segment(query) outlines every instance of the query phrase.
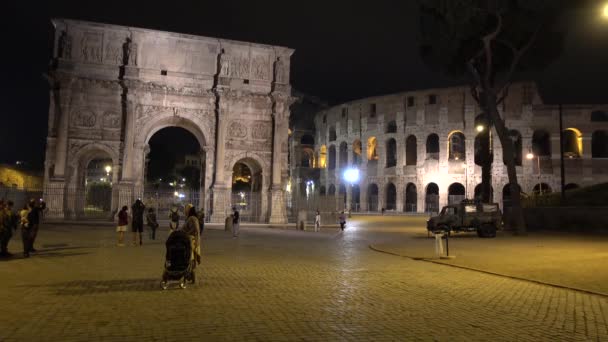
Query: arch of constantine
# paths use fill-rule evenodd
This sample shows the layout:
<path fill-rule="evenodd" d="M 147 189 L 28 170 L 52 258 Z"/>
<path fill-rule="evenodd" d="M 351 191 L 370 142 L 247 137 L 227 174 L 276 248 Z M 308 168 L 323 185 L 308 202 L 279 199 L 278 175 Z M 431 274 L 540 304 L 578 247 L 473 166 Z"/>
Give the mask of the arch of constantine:
<path fill-rule="evenodd" d="M 200 205 L 206 207 L 212 222 L 222 222 L 231 206 L 232 171 L 236 163 L 247 163 L 259 176 L 261 200 L 257 218 L 259 222 L 282 223 L 287 222 L 284 191 L 287 178 L 287 153 L 288 121 L 292 102 L 289 74 L 292 49 L 281 47 L 72 20 L 54 19 L 55 35 L 53 56 L 49 78 L 51 85 L 49 120 L 45 165 L 45 196 L 51 217 L 77 217 L 83 205 L 79 190 L 85 186 L 85 168 L 97 157 L 111 162 L 112 212 L 124 205 L 129 205 L 144 192 L 146 156 L 149 151 L 148 143 L 153 134 L 166 127 L 180 127 L 192 133 L 199 143 L 202 163 Z"/>

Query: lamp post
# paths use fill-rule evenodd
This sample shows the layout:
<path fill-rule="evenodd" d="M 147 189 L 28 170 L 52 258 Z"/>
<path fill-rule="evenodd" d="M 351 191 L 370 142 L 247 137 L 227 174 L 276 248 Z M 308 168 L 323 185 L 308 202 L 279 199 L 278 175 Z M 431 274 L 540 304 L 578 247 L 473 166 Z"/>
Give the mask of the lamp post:
<path fill-rule="evenodd" d="M 105 168 L 106 174 L 108 177 L 110 173 L 112 169 L 113 168 L 109 165 L 106 165 Z"/>
<path fill-rule="evenodd" d="M 526 157 L 527 159 L 531 160 L 536 157 L 537 161 L 538 175 L 539 195 L 542 195 L 542 187 L 541 180 L 540 161 L 540 157 L 539 155 L 535 156 L 532 152 L 529 152 Z"/>

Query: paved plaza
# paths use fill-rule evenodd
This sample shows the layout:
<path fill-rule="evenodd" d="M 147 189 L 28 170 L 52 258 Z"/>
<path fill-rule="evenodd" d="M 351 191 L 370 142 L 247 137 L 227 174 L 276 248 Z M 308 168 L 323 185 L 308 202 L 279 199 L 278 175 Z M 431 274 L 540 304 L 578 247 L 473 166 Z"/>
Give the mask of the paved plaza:
<path fill-rule="evenodd" d="M 386 245 L 400 241 L 413 231 L 420 232 L 425 219 L 421 217 L 399 218 L 368 217 L 352 220 L 344 234 L 332 227 L 318 233 L 266 228 L 243 228 L 238 240 L 218 229 L 207 229 L 204 234 L 203 264 L 199 270 L 198 283 L 185 289 L 160 290 L 159 284 L 164 256 L 164 241 L 145 242 L 144 246 L 115 247 L 113 227 L 45 225 L 39 235 L 39 253 L 28 259 L 15 258 L 0 262 L 2 310 L 0 314 L 0 341 L 187 341 L 243 340 L 248 341 L 331 341 L 335 340 L 422 341 L 608 341 L 608 299 L 604 297 L 380 253 L 369 248 L 371 244 Z M 18 239 L 11 242 L 12 251 L 17 252 Z"/>

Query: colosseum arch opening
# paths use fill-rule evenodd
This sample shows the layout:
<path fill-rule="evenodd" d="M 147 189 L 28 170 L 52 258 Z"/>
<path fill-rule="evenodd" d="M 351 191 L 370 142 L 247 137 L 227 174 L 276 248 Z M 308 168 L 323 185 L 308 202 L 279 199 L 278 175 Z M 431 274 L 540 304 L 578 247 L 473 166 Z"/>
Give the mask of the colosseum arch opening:
<path fill-rule="evenodd" d="M 592 143 L 591 150 L 592 158 L 608 158 L 608 131 L 598 130 L 592 133 Z"/>
<path fill-rule="evenodd" d="M 339 146 L 339 159 L 338 168 L 344 168 L 348 166 L 348 149 L 347 144 L 346 142 L 342 142 Z"/>
<path fill-rule="evenodd" d="M 438 212 L 439 210 L 439 186 L 435 183 L 430 183 L 426 186 L 425 195 L 425 212 L 429 213 Z"/>
<path fill-rule="evenodd" d="M 449 205 L 453 204 L 457 204 L 459 203 L 466 198 L 464 185 L 463 185 L 459 183 L 452 183 L 448 188 L 448 203 Z"/>
<path fill-rule="evenodd" d="M 330 145 L 328 153 L 328 169 L 331 170 L 335 170 L 336 168 L 336 148 L 334 145 Z"/>
<path fill-rule="evenodd" d="M 440 147 L 439 140 L 439 136 L 434 133 L 427 136 L 426 145 L 426 159 L 429 160 L 439 160 Z"/>
<path fill-rule="evenodd" d="M 509 137 L 513 147 L 514 157 L 516 167 L 517 166 L 522 166 L 523 156 L 523 151 L 522 138 L 521 133 L 517 130 L 509 130 Z M 507 165 L 506 155 L 503 153 L 503 164 Z"/>
<path fill-rule="evenodd" d="M 533 167 L 535 173 L 547 173 L 552 170 L 551 155 L 551 141 L 550 134 L 545 130 L 534 130 L 532 138 L 532 152 L 535 157 L 539 158 Z M 540 164 L 540 171 L 538 168 L 538 164 Z"/>
<path fill-rule="evenodd" d="M 327 149 L 326 145 L 322 145 L 319 150 L 318 162 L 317 164 L 319 168 L 326 168 L 327 166 Z"/>
<path fill-rule="evenodd" d="M 459 131 L 452 131 L 448 136 L 448 160 L 453 161 L 466 161 L 466 142 L 465 137 L 463 133 Z"/>
<path fill-rule="evenodd" d="M 373 212 L 377 212 L 378 210 L 378 198 L 379 190 L 377 185 L 373 183 L 368 186 L 367 193 L 367 199 L 368 211 Z"/>
<path fill-rule="evenodd" d="M 380 158 L 379 157 L 377 153 L 377 141 L 376 137 L 369 137 L 367 143 L 367 157 L 368 161 L 376 161 Z"/>
<path fill-rule="evenodd" d="M 482 201 L 483 195 L 482 197 L 483 188 L 483 184 L 479 183 L 481 184 L 476 185 L 475 189 L 474 190 L 474 199 L 477 201 Z M 494 195 L 492 186 L 490 186 L 489 197 L 489 201 L 490 203 L 493 202 L 493 195 Z"/>
<path fill-rule="evenodd" d="M 351 210 L 357 212 L 361 210 L 360 197 L 360 187 L 358 184 L 354 184 L 351 189 Z"/>
<path fill-rule="evenodd" d="M 397 151 L 396 140 L 393 138 L 391 138 L 387 140 L 386 145 L 386 168 L 395 167 L 397 163 Z"/>
<path fill-rule="evenodd" d="M 511 207 L 511 188 L 510 183 L 508 183 L 503 187 L 502 192 L 503 208 L 507 208 Z M 516 188 L 519 188 L 520 195 L 521 193 L 521 188 L 518 183 Z"/>
<path fill-rule="evenodd" d="M 395 210 L 397 209 L 396 204 L 397 193 L 396 186 L 391 182 L 390 182 L 386 185 L 385 194 L 386 200 L 385 205 L 385 209 L 388 210 Z"/>
<path fill-rule="evenodd" d="M 563 136 L 563 152 L 565 158 L 582 158 L 583 152 L 583 137 L 581 132 L 576 128 L 567 128 L 562 132 Z"/>
<path fill-rule="evenodd" d="M 360 140 L 358 139 L 356 139 L 353 143 L 353 164 L 356 165 L 360 165 L 362 160 L 361 156 L 362 154 L 362 144 Z"/>
<path fill-rule="evenodd" d="M 413 183 L 408 183 L 405 189 L 405 206 L 404 211 L 407 212 L 417 212 L 417 188 L 415 184 Z"/>
<path fill-rule="evenodd" d="M 342 198 L 343 204 L 343 208 L 346 208 L 347 204 L 347 194 L 346 187 L 344 184 L 340 184 L 338 188 L 338 195 Z"/>
<path fill-rule="evenodd" d="M 334 185 L 332 184 L 331 184 L 328 189 L 328 196 L 335 196 L 336 194 L 336 189 Z"/>
<path fill-rule="evenodd" d="M 411 135 L 407 137 L 406 142 L 406 166 L 413 166 L 417 165 L 417 141 L 415 135 Z"/>

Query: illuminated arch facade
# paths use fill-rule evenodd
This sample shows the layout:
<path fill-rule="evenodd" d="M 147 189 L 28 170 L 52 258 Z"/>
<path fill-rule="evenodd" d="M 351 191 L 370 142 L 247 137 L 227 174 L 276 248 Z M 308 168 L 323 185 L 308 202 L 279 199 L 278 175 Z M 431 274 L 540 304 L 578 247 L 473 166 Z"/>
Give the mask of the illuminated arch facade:
<path fill-rule="evenodd" d="M 478 154 L 480 133 L 477 128 L 482 111 L 470 95 L 468 86 L 407 92 L 357 100 L 321 110 L 316 114 L 314 124 L 317 131 L 316 152 L 322 145 L 348 143 L 347 165 L 341 164 L 334 170 L 321 169 L 320 184 L 343 184 L 342 175 L 345 167 L 358 167 L 361 173 L 358 196 L 362 210 L 394 207 L 386 201 L 396 192 L 395 210 L 413 212 L 433 211 L 462 195 L 462 188 L 449 187 L 455 183 L 463 185 L 467 198 L 474 198 L 477 185 L 481 183 L 481 171 Z M 513 84 L 506 99 L 499 109 L 511 133 L 511 140 L 515 150 L 515 162 L 522 191 L 533 195 L 536 184 L 543 183 L 555 192 L 560 190 L 560 154 L 558 118 L 559 113 L 556 106 L 544 105 L 534 83 L 523 82 Z M 582 186 L 608 181 L 608 118 L 608 105 L 575 105 L 563 107 L 564 133 L 566 139 L 565 154 L 566 183 Z M 494 130 L 490 135 L 493 200 L 503 204 L 503 191 L 508 181 L 501 143 Z M 352 146 L 355 141 L 361 141 L 361 160 L 356 158 Z M 332 126 L 336 131 L 335 141 L 329 142 L 327 133 Z M 535 154 L 535 158 L 527 160 L 526 155 L 531 152 Z M 351 196 L 351 187 L 347 186 L 347 197 Z M 349 114 L 346 119 L 342 114 L 345 110 Z M 374 200 L 371 206 L 365 201 Z"/>

